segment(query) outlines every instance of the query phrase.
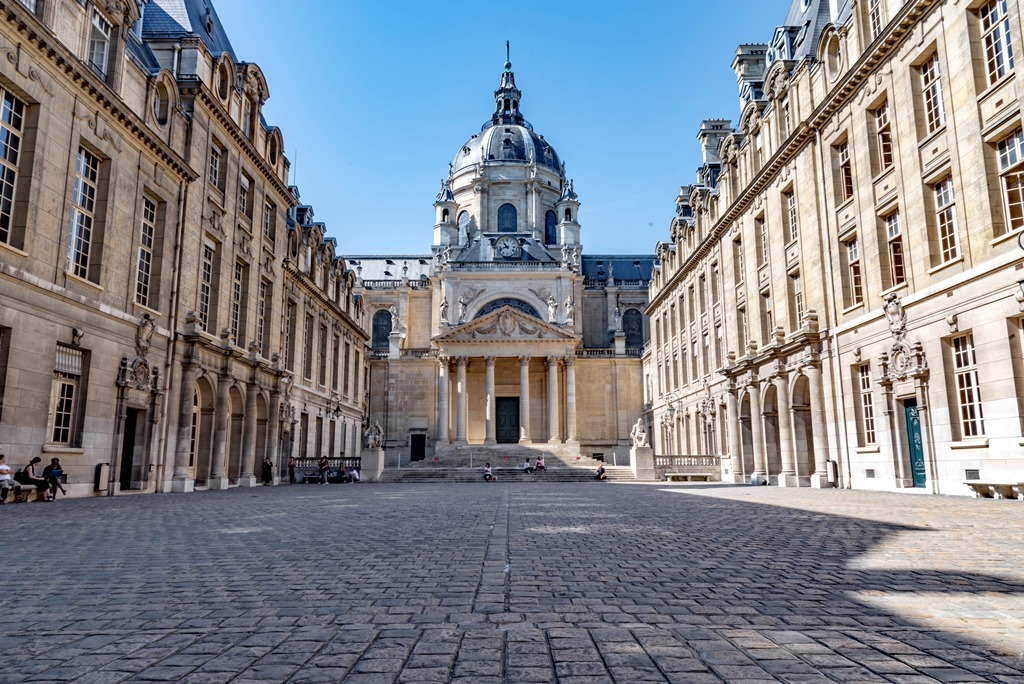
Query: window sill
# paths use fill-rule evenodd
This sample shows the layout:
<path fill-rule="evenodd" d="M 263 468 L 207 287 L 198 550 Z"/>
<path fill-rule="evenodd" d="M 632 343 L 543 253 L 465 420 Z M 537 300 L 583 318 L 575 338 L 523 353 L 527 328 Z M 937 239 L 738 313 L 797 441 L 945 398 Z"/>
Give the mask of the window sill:
<path fill-rule="evenodd" d="M 132 305 L 135 309 L 150 313 L 154 318 L 158 319 L 161 317 L 161 313 L 157 310 L 145 305 L 133 301 Z"/>
<path fill-rule="evenodd" d="M 838 213 L 846 208 L 853 203 L 855 196 L 855 192 L 854 194 L 846 198 L 841 199 L 837 197 L 837 202 L 835 210 L 837 214 Z"/>
<path fill-rule="evenodd" d="M 85 449 L 81 447 L 73 447 L 65 445 L 53 444 L 44 444 L 41 450 L 45 453 L 52 453 L 72 455 L 80 455 L 85 453 Z"/>
<path fill-rule="evenodd" d="M 887 167 L 878 171 L 872 178 L 872 184 L 875 184 L 882 180 L 887 176 L 891 174 L 895 171 L 895 162 Z"/>
<path fill-rule="evenodd" d="M 947 124 L 944 124 L 933 132 L 927 134 L 924 138 L 920 140 L 918 146 L 919 150 L 925 147 L 946 133 Z"/>
<path fill-rule="evenodd" d="M 1019 228 L 1013 231 L 1007 232 L 997 237 L 990 241 L 990 246 L 994 247 L 998 245 L 1016 238 L 1019 239 L 1024 235 L 1024 229 Z"/>
<path fill-rule="evenodd" d="M 89 280 L 82 278 L 70 273 L 64 272 L 65 282 L 65 286 L 70 281 L 76 282 L 87 286 L 99 292 L 104 292 L 105 290 L 102 286 Z"/>
<path fill-rule="evenodd" d="M 850 314 L 858 309 L 863 309 L 865 305 L 863 301 L 858 303 L 854 304 L 845 308 L 841 312 L 841 314 L 844 315 Z"/>
<path fill-rule="evenodd" d="M 948 261 L 942 263 L 932 268 L 927 271 L 928 275 L 932 275 L 951 266 L 964 261 L 964 257 L 962 255 Z"/>
<path fill-rule="evenodd" d="M 868 445 L 860 447 L 855 448 L 855 453 L 860 454 L 875 454 L 880 453 L 880 447 L 876 444 L 874 445 Z"/>
<path fill-rule="evenodd" d="M 997 81 L 989 85 L 977 96 L 977 100 L 979 103 L 983 102 L 1006 84 L 1013 80 L 1016 72 L 1011 70 Z M 1012 101 L 1016 101 L 1015 97 Z"/>
<path fill-rule="evenodd" d="M 952 450 L 956 450 L 988 448 L 989 442 L 988 438 L 981 437 L 977 438 L 970 438 L 959 441 L 950 442 L 948 447 Z"/>
<path fill-rule="evenodd" d="M 889 294 L 903 290 L 908 288 L 908 283 L 905 281 L 882 291 L 879 295 L 883 297 Z"/>
<path fill-rule="evenodd" d="M 28 253 L 11 245 L 6 243 L 0 242 L 0 249 L 11 253 L 20 257 L 27 257 L 30 255 Z"/>

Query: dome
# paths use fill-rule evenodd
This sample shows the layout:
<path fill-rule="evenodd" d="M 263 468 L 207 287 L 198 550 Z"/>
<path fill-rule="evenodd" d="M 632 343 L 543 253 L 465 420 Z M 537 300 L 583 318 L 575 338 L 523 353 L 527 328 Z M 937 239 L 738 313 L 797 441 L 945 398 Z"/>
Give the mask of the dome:
<path fill-rule="evenodd" d="M 483 162 L 515 162 L 527 164 L 532 163 L 549 168 L 561 175 L 561 162 L 553 147 L 526 125 L 514 124 L 497 124 L 492 126 L 489 122 L 485 128 L 463 145 L 452 161 L 452 172 L 456 173 L 465 168 Z"/>

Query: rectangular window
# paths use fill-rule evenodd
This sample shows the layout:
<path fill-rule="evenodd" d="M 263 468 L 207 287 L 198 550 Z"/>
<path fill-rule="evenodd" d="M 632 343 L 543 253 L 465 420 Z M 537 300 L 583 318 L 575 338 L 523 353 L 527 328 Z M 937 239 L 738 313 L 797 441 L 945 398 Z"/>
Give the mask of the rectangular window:
<path fill-rule="evenodd" d="M 154 308 L 151 298 L 154 263 L 154 256 L 157 214 L 157 203 L 149 198 L 144 196 L 143 203 L 137 264 L 136 303 L 150 308 Z"/>
<path fill-rule="evenodd" d="M 945 117 L 942 86 L 938 54 L 934 53 L 921 67 L 922 91 L 924 102 L 925 126 L 926 134 L 930 135 L 945 125 Z"/>
<path fill-rule="evenodd" d="M 848 142 L 843 142 L 835 146 L 835 153 L 838 165 L 839 174 L 838 183 L 838 199 L 840 203 L 847 201 L 853 197 L 854 189 L 854 185 L 852 171 L 852 165 Z"/>
<path fill-rule="evenodd" d="M 340 337 L 334 334 L 332 348 L 332 360 L 331 385 L 331 389 L 336 392 L 338 390 L 339 378 L 339 371 L 340 361 L 339 357 L 341 349 Z"/>
<path fill-rule="evenodd" d="M 978 437 L 984 435 L 980 386 L 972 334 L 967 334 L 952 339 L 953 362 L 962 438 Z"/>
<path fill-rule="evenodd" d="M 875 417 L 869 364 L 864 364 L 857 367 L 857 385 L 859 392 L 859 406 L 861 415 L 863 444 L 876 444 Z"/>
<path fill-rule="evenodd" d="M 707 290 L 706 275 L 701 275 L 698 279 L 698 284 L 699 306 L 702 314 L 706 313 L 707 309 L 707 296 L 706 294 Z"/>
<path fill-rule="evenodd" d="M 234 266 L 232 287 L 230 333 L 237 346 L 246 347 L 245 338 L 247 325 L 246 318 L 248 295 L 249 266 L 243 262 L 237 261 Z"/>
<path fill-rule="evenodd" d="M 700 375 L 699 360 L 699 349 L 697 340 L 693 339 L 691 342 L 691 373 L 694 383 Z M 686 383 L 684 378 L 684 380 L 684 386 Z"/>
<path fill-rule="evenodd" d="M 775 330 L 775 322 L 773 312 L 773 305 L 770 290 L 761 293 L 762 319 L 762 342 L 766 344 L 770 341 L 771 337 Z"/>
<path fill-rule="evenodd" d="M 718 262 L 712 264 L 711 269 L 712 274 L 711 285 L 711 300 L 713 305 L 718 305 L 720 298 L 720 281 L 721 277 Z"/>
<path fill-rule="evenodd" d="M 309 414 L 304 412 L 300 414 L 299 431 L 299 454 L 300 458 L 308 458 L 309 420 Z"/>
<path fill-rule="evenodd" d="M 259 295 L 257 305 L 256 336 L 256 344 L 262 357 L 269 358 L 269 341 L 270 337 L 267 333 L 267 324 L 270 319 L 272 303 L 271 302 L 272 284 L 265 280 L 261 280 L 259 287 Z"/>
<path fill-rule="evenodd" d="M 200 268 L 200 277 L 198 297 L 198 312 L 199 321 L 205 331 L 210 332 L 213 324 L 211 317 L 213 310 L 213 286 L 216 267 L 216 248 L 214 244 L 209 242 L 204 242 Z"/>
<path fill-rule="evenodd" d="M 733 243 L 733 257 L 735 276 L 735 280 L 737 284 L 742 284 L 745 279 L 745 266 L 743 252 L 743 246 L 741 240 L 735 240 Z"/>
<path fill-rule="evenodd" d="M 272 241 L 275 239 L 276 227 L 276 206 L 267 200 L 264 205 L 262 225 L 263 225 L 263 233 L 266 238 Z"/>
<path fill-rule="evenodd" d="M 20 0 L 20 3 L 32 12 L 35 13 L 36 11 L 37 0 Z"/>
<path fill-rule="evenodd" d="M 766 223 L 763 217 L 755 218 L 755 233 L 758 238 L 760 246 L 758 265 L 761 266 L 767 263 L 770 255 L 770 246 L 768 238 L 768 233 Z"/>
<path fill-rule="evenodd" d="M 847 260 L 847 266 L 849 293 L 849 305 L 853 305 L 862 304 L 864 297 L 863 282 L 858 240 L 854 238 L 845 242 L 845 248 Z"/>
<path fill-rule="evenodd" d="M 870 32 L 870 39 L 873 40 L 881 33 L 883 26 L 881 0 L 869 0 L 868 5 L 869 26 Z"/>
<path fill-rule="evenodd" d="M 894 162 L 894 154 L 891 121 L 889 117 L 887 101 L 884 101 L 874 112 L 875 128 L 878 158 L 879 172 L 885 171 L 893 166 Z"/>
<path fill-rule="evenodd" d="M 959 257 L 958 232 L 955 211 L 955 195 L 951 175 L 933 185 L 935 201 L 935 223 L 940 251 L 941 263 L 945 263 Z"/>
<path fill-rule="evenodd" d="M 108 71 L 112 28 L 111 24 L 98 11 L 94 10 L 90 32 L 89 53 L 89 64 L 105 79 Z"/>
<path fill-rule="evenodd" d="M 297 322 L 297 316 L 296 305 L 294 301 L 288 300 L 286 306 L 284 330 L 283 331 L 283 346 L 285 357 L 285 368 L 290 371 L 294 371 L 295 353 L 295 341 Z"/>
<path fill-rule="evenodd" d="M 252 101 L 247 97 L 243 97 L 243 104 L 242 119 L 241 123 L 242 131 L 246 138 L 250 138 L 252 130 L 251 126 L 252 120 Z"/>
<path fill-rule="evenodd" d="M 327 326 L 321 323 L 319 330 L 318 372 L 318 381 L 320 386 L 326 386 L 327 382 L 327 349 L 328 341 Z"/>
<path fill-rule="evenodd" d="M 250 178 L 244 174 L 240 174 L 239 182 L 238 203 L 238 213 L 251 217 L 251 194 L 252 190 L 251 186 L 252 182 Z"/>
<path fill-rule="evenodd" d="M 904 249 L 899 214 L 897 210 L 884 217 L 888 252 L 890 283 L 892 287 L 903 284 L 906 280 L 904 257 Z"/>
<path fill-rule="evenodd" d="M 979 8 L 978 15 L 980 20 L 985 57 L 986 72 L 989 86 L 996 83 L 1014 68 L 1012 45 L 1010 35 L 1010 26 L 1006 0 L 992 0 Z"/>
<path fill-rule="evenodd" d="M 214 140 L 210 147 L 210 154 L 208 172 L 208 179 L 211 184 L 223 191 L 224 187 L 226 155 L 225 150 Z"/>
<path fill-rule="evenodd" d="M 780 120 L 782 137 L 782 141 L 788 138 L 792 131 L 792 124 L 791 109 L 788 98 L 787 96 L 780 101 Z"/>
<path fill-rule="evenodd" d="M 12 240 L 15 195 L 24 126 L 25 104 L 5 90 L 0 87 L 0 242 L 10 244 Z"/>
<path fill-rule="evenodd" d="M 749 332 L 746 311 L 744 307 L 737 308 L 737 328 L 739 335 L 739 354 L 742 355 L 746 353 L 746 347 L 749 340 Z"/>
<path fill-rule="evenodd" d="M 66 256 L 67 260 L 67 272 L 84 279 L 89 278 L 90 259 L 96 216 L 100 161 L 98 157 L 80 146 L 77 154 L 71 213 L 71 224 Z"/>
<path fill-rule="evenodd" d="M 795 315 L 795 320 L 792 327 L 795 329 L 801 327 L 804 314 L 804 297 L 802 291 L 802 282 L 799 273 L 790 274 L 790 287 L 792 294 L 792 299 L 793 311 Z"/>
<path fill-rule="evenodd" d="M 714 350 L 716 367 L 721 367 L 723 362 L 722 352 L 723 338 L 723 332 L 721 324 L 720 325 L 715 326 L 715 348 Z"/>
<path fill-rule="evenodd" d="M 1013 232 L 1024 228 L 1024 162 L 1024 130 L 1017 128 L 1012 134 L 997 143 L 997 153 L 1002 183 L 1004 205 L 1006 216 L 1006 227 L 1008 231 Z"/>
<path fill-rule="evenodd" d="M 307 314 L 304 321 L 303 340 L 303 377 L 307 380 L 312 380 L 312 367 L 314 344 L 314 321 L 312 315 Z"/>
<path fill-rule="evenodd" d="M 81 402 L 84 395 L 83 376 L 85 364 L 85 355 L 82 350 L 58 344 L 56 350 L 52 390 L 51 407 L 50 444 L 76 447 L 81 446 L 81 436 L 79 415 Z"/>
<path fill-rule="evenodd" d="M 783 212 L 785 221 L 786 239 L 788 243 L 797 240 L 798 235 L 797 212 L 797 207 L 795 199 L 795 194 L 791 191 L 783 193 Z"/>

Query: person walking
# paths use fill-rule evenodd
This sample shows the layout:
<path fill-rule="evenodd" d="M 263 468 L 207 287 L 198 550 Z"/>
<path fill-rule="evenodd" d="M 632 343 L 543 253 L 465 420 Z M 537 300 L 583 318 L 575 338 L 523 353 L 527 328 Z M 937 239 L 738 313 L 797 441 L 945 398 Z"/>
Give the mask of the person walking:
<path fill-rule="evenodd" d="M 272 484 L 273 476 L 273 463 L 269 455 L 266 455 L 262 464 L 262 479 L 264 487 Z"/>

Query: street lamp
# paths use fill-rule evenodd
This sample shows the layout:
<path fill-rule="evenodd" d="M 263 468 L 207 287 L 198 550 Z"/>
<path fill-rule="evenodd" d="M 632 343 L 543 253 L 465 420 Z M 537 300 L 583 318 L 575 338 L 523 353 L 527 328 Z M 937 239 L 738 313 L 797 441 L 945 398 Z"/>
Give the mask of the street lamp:
<path fill-rule="evenodd" d="M 329 414 L 333 414 L 334 418 L 339 418 L 342 412 L 342 407 L 339 395 L 332 392 L 326 411 Z"/>

